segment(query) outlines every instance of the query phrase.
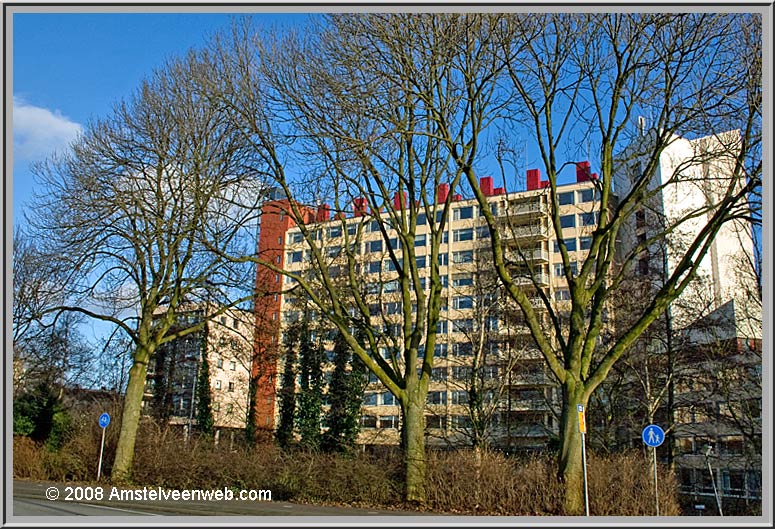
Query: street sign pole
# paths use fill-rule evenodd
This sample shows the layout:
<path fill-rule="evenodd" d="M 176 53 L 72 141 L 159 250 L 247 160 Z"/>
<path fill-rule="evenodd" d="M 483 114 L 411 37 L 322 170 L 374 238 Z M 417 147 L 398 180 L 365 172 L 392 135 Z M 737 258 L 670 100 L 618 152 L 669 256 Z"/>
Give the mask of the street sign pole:
<path fill-rule="evenodd" d="M 589 517 L 588 485 L 587 470 L 587 466 L 585 444 L 586 425 L 585 418 L 585 409 L 583 405 L 579 404 L 577 407 L 579 423 L 579 428 L 582 438 L 582 455 L 584 478 L 585 511 L 585 515 Z"/>
<path fill-rule="evenodd" d="M 653 458 L 653 470 L 655 497 L 656 516 L 660 516 L 659 505 L 658 482 L 657 461 L 656 448 L 664 442 L 665 434 L 661 427 L 654 424 L 650 424 L 645 427 L 642 433 L 642 441 L 648 446 L 652 448 Z"/>
<path fill-rule="evenodd" d="M 101 469 L 103 458 L 105 435 L 106 428 L 110 422 L 110 417 L 108 413 L 103 413 L 99 418 L 98 424 L 102 429 L 102 436 L 100 452 L 98 466 L 97 481 L 99 481 L 101 476 Z"/>
<path fill-rule="evenodd" d="M 656 516 L 660 516 L 659 506 L 658 483 L 657 468 L 657 464 L 656 447 L 652 448 L 653 457 L 654 479 L 655 494 L 656 512 Z"/>
<path fill-rule="evenodd" d="M 104 447 L 105 435 L 105 428 L 102 428 L 102 436 L 98 467 L 97 480 L 98 481 L 99 481 L 101 476 L 101 469 L 103 458 Z"/>

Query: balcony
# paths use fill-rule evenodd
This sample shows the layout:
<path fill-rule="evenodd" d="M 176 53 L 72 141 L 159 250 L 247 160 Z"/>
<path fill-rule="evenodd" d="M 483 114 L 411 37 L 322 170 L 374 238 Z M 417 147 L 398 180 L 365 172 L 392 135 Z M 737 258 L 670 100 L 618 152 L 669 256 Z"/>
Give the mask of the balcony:
<path fill-rule="evenodd" d="M 545 215 L 547 212 L 547 206 L 543 201 L 537 200 L 532 201 L 513 202 L 508 205 L 507 215 L 512 218 L 535 217 Z"/>
<path fill-rule="evenodd" d="M 528 262 L 537 263 L 549 263 L 549 252 L 541 248 L 537 248 L 532 250 L 526 250 L 521 253 L 514 251 L 510 251 L 505 254 L 507 260 L 516 263 Z"/>
<path fill-rule="evenodd" d="M 534 274 L 522 274 L 514 276 L 514 283 L 520 286 L 532 286 L 535 284 L 542 286 L 549 286 L 549 278 L 548 274 L 540 273 L 536 273 Z M 540 298 L 531 298 L 531 305 L 537 308 L 542 306 Z M 534 304 L 534 300 L 537 300 L 538 305 Z"/>
<path fill-rule="evenodd" d="M 544 239 L 549 237 L 549 229 L 540 223 L 532 224 L 512 226 L 508 225 L 503 228 L 502 234 L 504 241 L 511 241 L 531 239 Z"/>

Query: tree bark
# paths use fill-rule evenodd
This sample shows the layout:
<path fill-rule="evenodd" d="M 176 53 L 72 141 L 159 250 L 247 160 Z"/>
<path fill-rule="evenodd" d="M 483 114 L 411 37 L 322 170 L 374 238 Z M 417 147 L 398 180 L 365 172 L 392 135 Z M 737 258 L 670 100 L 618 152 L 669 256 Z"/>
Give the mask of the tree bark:
<path fill-rule="evenodd" d="M 578 391 L 563 385 L 563 395 L 564 403 L 560 427 L 559 478 L 564 486 L 563 508 L 565 515 L 583 515 L 585 511 L 582 450 L 582 438 L 579 429 L 579 424 L 577 408 L 577 404 L 587 405 L 581 399 Z"/>
<path fill-rule="evenodd" d="M 406 472 L 405 491 L 405 499 L 408 503 L 419 504 L 425 504 L 425 488 L 426 466 L 424 435 L 424 402 L 419 399 L 419 395 L 411 395 L 407 404 L 403 406 L 404 416 L 404 443 Z"/>
<path fill-rule="evenodd" d="M 139 424 L 147 371 L 147 365 L 150 354 L 146 349 L 138 349 L 132 366 L 130 370 L 123 410 L 121 428 L 111 475 L 111 482 L 118 484 L 127 484 L 131 482 L 131 472 L 135 448 L 136 436 Z"/>

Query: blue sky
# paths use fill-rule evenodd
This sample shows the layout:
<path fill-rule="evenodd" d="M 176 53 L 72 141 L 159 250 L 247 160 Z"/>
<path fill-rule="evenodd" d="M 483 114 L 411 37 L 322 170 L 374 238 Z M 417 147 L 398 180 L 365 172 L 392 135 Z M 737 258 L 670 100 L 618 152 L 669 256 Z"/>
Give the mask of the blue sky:
<path fill-rule="evenodd" d="M 130 95 L 143 78 L 162 65 L 167 58 L 185 53 L 188 49 L 202 45 L 213 32 L 228 28 L 232 15 L 225 13 L 208 14 L 140 13 L 82 13 L 13 13 L 13 45 L 12 80 L 13 86 L 13 203 L 14 223 L 22 223 L 22 212 L 32 195 L 33 181 L 29 165 L 64 147 L 74 138 L 89 119 L 107 115 L 115 102 Z M 254 15 L 257 23 L 271 25 L 290 25 L 304 22 L 309 15 L 259 14 Z"/>

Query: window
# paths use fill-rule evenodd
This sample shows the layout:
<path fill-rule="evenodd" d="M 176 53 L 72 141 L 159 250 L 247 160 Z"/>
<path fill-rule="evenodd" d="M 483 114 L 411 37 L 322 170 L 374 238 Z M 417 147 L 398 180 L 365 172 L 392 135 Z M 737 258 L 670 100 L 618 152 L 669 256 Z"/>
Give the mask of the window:
<path fill-rule="evenodd" d="M 379 428 L 394 429 L 398 429 L 399 425 L 399 417 L 395 415 L 391 415 L 389 416 L 383 416 L 379 417 L 379 421 L 378 426 Z"/>
<path fill-rule="evenodd" d="M 444 391 L 433 391 L 428 393 L 427 402 L 428 404 L 443 405 L 447 403 L 447 393 Z"/>
<path fill-rule="evenodd" d="M 645 211 L 641 209 L 641 210 L 636 211 L 636 227 L 640 228 L 645 226 L 646 224 L 646 215 Z"/>
<path fill-rule="evenodd" d="M 392 238 L 388 240 L 390 248 L 391 248 L 395 250 L 401 248 L 401 241 L 397 238 Z"/>
<path fill-rule="evenodd" d="M 347 231 L 348 235 L 356 235 L 357 233 L 358 225 L 354 223 L 353 224 L 349 224 L 347 227 Z"/>
<path fill-rule="evenodd" d="M 416 259 L 416 265 L 418 269 L 421 269 L 426 267 L 427 261 L 426 256 L 417 256 Z"/>
<path fill-rule="evenodd" d="M 366 253 L 370 253 L 381 252 L 382 250 L 382 240 L 375 240 L 377 241 L 373 241 L 366 243 Z"/>
<path fill-rule="evenodd" d="M 443 233 L 442 231 L 442 237 L 441 244 L 448 244 L 449 234 L 449 232 L 448 231 L 444 231 Z"/>
<path fill-rule="evenodd" d="M 416 225 L 423 225 L 427 224 L 427 218 L 425 213 L 418 213 L 417 218 Z"/>
<path fill-rule="evenodd" d="M 472 309 L 474 304 L 472 296 L 458 296 L 453 298 L 453 309 Z"/>
<path fill-rule="evenodd" d="M 555 276 L 560 277 L 564 277 L 564 268 L 562 264 L 555 264 L 554 267 Z M 577 264 L 574 260 L 574 262 L 569 263 L 569 268 L 573 276 L 577 276 Z"/>
<path fill-rule="evenodd" d="M 396 271 L 397 269 L 395 263 L 391 260 L 386 260 L 384 263 L 384 270 L 388 272 Z M 403 260 L 404 259 L 400 258 L 396 260 L 398 261 L 398 266 L 403 267 Z"/>
<path fill-rule="evenodd" d="M 228 385 L 228 390 L 229 392 L 233 392 L 235 388 L 235 386 L 234 382 L 229 382 Z"/>
<path fill-rule="evenodd" d="M 565 244 L 568 252 L 576 251 L 576 239 L 574 238 L 563 239 Z M 554 253 L 560 253 L 559 247 L 559 243 L 555 239 L 554 244 Z"/>
<path fill-rule="evenodd" d="M 461 342 L 453 344 L 453 354 L 456 356 L 471 356 L 473 353 L 473 347 L 471 343 Z"/>
<path fill-rule="evenodd" d="M 427 242 L 427 234 L 423 234 L 419 235 L 415 235 L 415 247 L 422 247 L 426 246 Z"/>
<path fill-rule="evenodd" d="M 453 366 L 453 376 L 456 380 L 461 381 L 466 381 L 470 380 L 473 372 L 473 369 L 469 366 Z"/>
<path fill-rule="evenodd" d="M 291 244 L 299 243 L 303 241 L 304 239 L 303 234 L 300 232 L 294 232 L 289 235 L 289 239 Z"/>
<path fill-rule="evenodd" d="M 379 400 L 382 405 L 396 405 L 397 401 L 395 397 L 392 393 L 388 392 L 385 392 L 380 394 L 380 396 Z"/>
<path fill-rule="evenodd" d="M 452 281 L 453 287 L 460 287 L 471 286 L 473 283 L 473 279 L 472 274 L 457 274 L 452 276 Z"/>
<path fill-rule="evenodd" d="M 592 241 L 592 237 L 590 236 L 586 236 L 584 237 L 580 237 L 579 240 L 579 248 L 582 250 L 587 250 L 591 248 Z"/>
<path fill-rule="evenodd" d="M 373 232 L 380 232 L 379 221 L 375 220 L 372 220 L 368 225 L 368 230 L 366 231 Z"/>
<path fill-rule="evenodd" d="M 468 207 L 455 208 L 453 211 L 453 219 L 456 220 L 472 219 L 474 215 L 474 210 L 473 206 L 466 206 Z"/>
<path fill-rule="evenodd" d="M 465 228 L 467 229 L 454 230 L 453 235 L 453 242 L 460 242 L 469 241 L 473 240 L 474 236 L 474 232 L 473 228 Z"/>
<path fill-rule="evenodd" d="M 360 426 L 363 428 L 376 428 L 377 424 L 377 420 L 376 416 L 369 415 L 365 415 L 360 417 Z"/>
<path fill-rule="evenodd" d="M 593 202 L 595 199 L 595 193 L 593 189 L 578 190 L 578 203 Z"/>
<path fill-rule="evenodd" d="M 301 263 L 302 261 L 302 252 L 300 251 L 296 251 L 294 252 L 289 252 L 288 255 L 288 262 L 291 263 Z"/>
<path fill-rule="evenodd" d="M 332 226 L 334 227 L 329 227 L 327 232 L 328 238 L 337 238 L 341 237 L 342 233 L 342 229 L 341 226 Z"/>
<path fill-rule="evenodd" d="M 232 371 L 235 371 L 236 369 L 236 362 L 234 361 L 230 361 L 229 365 L 229 369 Z"/>
<path fill-rule="evenodd" d="M 572 228 L 576 226 L 575 217 L 575 215 L 570 214 L 572 215 L 565 215 L 560 217 L 560 222 L 561 228 Z"/>
<path fill-rule="evenodd" d="M 431 380 L 437 382 L 443 382 L 447 380 L 447 367 L 437 367 L 432 369 L 431 376 Z"/>
<path fill-rule="evenodd" d="M 558 194 L 558 201 L 559 205 L 570 205 L 574 204 L 574 192 L 566 192 Z"/>
<path fill-rule="evenodd" d="M 397 280 L 386 282 L 382 291 L 386 293 L 397 292 L 399 289 L 399 284 Z"/>
<path fill-rule="evenodd" d="M 385 305 L 385 312 L 390 315 L 399 314 L 402 310 L 402 302 L 390 302 Z"/>
<path fill-rule="evenodd" d="M 380 261 L 373 261 L 369 263 L 368 269 L 369 273 L 380 273 L 381 271 L 381 266 L 382 262 Z"/>
<path fill-rule="evenodd" d="M 342 247 L 340 246 L 329 246 L 327 247 L 326 248 L 326 256 L 330 258 L 334 258 L 338 257 L 341 251 Z"/>
<path fill-rule="evenodd" d="M 448 264 L 448 254 L 446 253 L 442 253 L 438 255 L 438 262 L 439 266 L 447 266 Z"/>
<path fill-rule="evenodd" d="M 488 226 L 481 226 L 476 228 L 476 238 L 480 240 L 485 239 L 489 239 L 490 237 L 490 231 Z"/>
<path fill-rule="evenodd" d="M 598 214 L 595 212 L 588 212 L 579 214 L 579 219 L 582 226 L 593 226 L 597 224 L 598 218 Z"/>
<path fill-rule="evenodd" d="M 222 387 L 222 382 L 220 380 L 216 380 L 215 383 L 215 389 L 220 390 Z"/>
<path fill-rule="evenodd" d="M 638 259 L 638 273 L 643 276 L 649 275 L 650 272 L 649 259 L 647 257 Z"/>
<path fill-rule="evenodd" d="M 223 358 L 219 357 L 217 360 L 216 364 L 218 368 L 222 368 L 223 366 Z"/>
<path fill-rule="evenodd" d="M 454 264 L 464 264 L 473 262 L 473 250 L 469 250 L 465 251 L 453 252 L 453 260 L 452 258 Z"/>
<path fill-rule="evenodd" d="M 435 343 L 434 353 L 434 357 L 443 358 L 447 357 L 448 344 L 442 343 L 441 344 L 437 343 L 436 345 Z"/>
<path fill-rule="evenodd" d="M 448 332 L 448 321 L 444 320 L 437 322 L 436 334 L 447 334 Z"/>
<path fill-rule="evenodd" d="M 453 427 L 460 428 L 472 428 L 472 423 L 470 417 L 465 415 L 452 415 L 452 421 Z"/>
<path fill-rule="evenodd" d="M 446 429 L 447 423 L 447 416 L 432 415 L 428 415 L 430 416 L 426 416 L 426 424 L 427 428 L 440 429 Z"/>
<path fill-rule="evenodd" d="M 217 411 L 216 412 L 220 410 L 220 403 L 218 402 L 214 402 L 212 406 L 213 406 L 213 411 Z"/>
<path fill-rule="evenodd" d="M 363 405 L 368 406 L 374 406 L 378 404 L 378 394 L 376 393 L 366 393 L 363 397 Z"/>
<path fill-rule="evenodd" d="M 561 289 L 563 290 L 557 290 L 555 293 L 555 300 L 558 301 L 570 301 L 571 297 L 570 295 L 570 291 L 565 289 Z"/>
<path fill-rule="evenodd" d="M 447 288 L 448 286 L 448 276 L 446 275 L 440 275 L 439 278 L 441 284 L 443 288 Z"/>
<path fill-rule="evenodd" d="M 452 392 L 452 404 L 456 404 L 463 405 L 468 404 L 469 400 L 469 396 L 467 391 L 456 390 Z"/>
<path fill-rule="evenodd" d="M 453 321 L 453 328 L 455 332 L 468 332 L 473 330 L 473 319 L 458 319 Z"/>

